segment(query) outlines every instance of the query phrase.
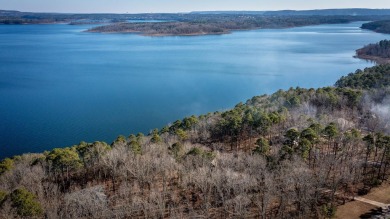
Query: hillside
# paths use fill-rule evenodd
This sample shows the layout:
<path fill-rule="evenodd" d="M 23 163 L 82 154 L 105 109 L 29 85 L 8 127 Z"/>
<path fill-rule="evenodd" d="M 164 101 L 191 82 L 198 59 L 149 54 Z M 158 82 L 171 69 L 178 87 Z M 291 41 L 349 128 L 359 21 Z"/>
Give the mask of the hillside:
<path fill-rule="evenodd" d="M 268 15 L 298 15 L 302 16 L 303 15 L 308 16 L 313 15 L 330 16 L 341 15 L 362 16 L 368 16 L 372 15 L 381 16 L 389 15 L 390 14 L 390 10 L 388 9 L 377 9 L 355 8 L 346 8 L 344 9 L 329 9 L 307 10 L 292 10 L 272 11 L 268 11 L 263 14 Z"/>
<path fill-rule="evenodd" d="M 308 16 L 312 16 L 316 15 L 325 16 L 346 15 L 359 16 L 368 16 L 373 15 L 377 16 L 390 15 L 390 9 L 376 9 L 354 8 L 346 8 L 344 9 L 329 9 L 307 10 L 288 10 L 266 11 L 195 11 L 190 13 L 197 14 L 226 14 L 249 15 L 263 15 L 276 16 L 274 15 L 283 16 L 287 16 L 295 15 L 303 16 L 301 15 Z"/>
<path fill-rule="evenodd" d="M 56 149 L 39 154 L 27 154 L 3 160 L 0 164 L 0 214 L 9 218 L 24 218 L 28 217 L 45 218 L 213 218 L 322 218 L 334 215 L 336 208 L 354 195 L 367 193 L 370 189 L 388 178 L 388 166 L 390 159 L 390 120 L 389 116 L 390 90 L 388 79 L 390 75 L 390 65 L 382 65 L 357 71 L 341 78 L 335 86 L 316 89 L 292 88 L 286 91 L 280 90 L 271 95 L 256 96 L 244 103 L 239 103 L 231 110 L 184 118 L 153 132 L 146 136 L 140 133 L 136 135 L 120 136 L 109 145 L 103 142 L 81 143 L 72 147 Z"/>

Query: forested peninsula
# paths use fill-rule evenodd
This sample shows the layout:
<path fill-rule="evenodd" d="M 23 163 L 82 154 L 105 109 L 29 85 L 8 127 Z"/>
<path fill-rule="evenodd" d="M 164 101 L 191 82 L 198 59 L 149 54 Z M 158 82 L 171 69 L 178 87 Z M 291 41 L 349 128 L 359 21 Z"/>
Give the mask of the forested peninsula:
<path fill-rule="evenodd" d="M 334 216 L 338 206 L 349 201 L 355 196 L 367 193 L 372 188 L 387 180 L 389 175 L 390 151 L 390 65 L 380 65 L 351 73 L 343 77 L 332 86 L 315 89 L 293 88 L 278 91 L 270 95 L 255 96 L 244 103 L 240 103 L 230 110 L 188 117 L 151 132 L 145 136 L 141 133 L 120 136 L 110 144 L 104 142 L 82 143 L 66 148 L 59 148 L 37 154 L 26 154 L 4 159 L 0 164 L 0 214 L 9 218 L 229 218 L 329 218 Z"/>
<path fill-rule="evenodd" d="M 390 41 L 388 40 L 383 40 L 377 43 L 367 45 L 360 49 L 356 50 L 356 57 L 362 59 L 371 60 L 379 64 L 383 64 L 390 63 Z"/>
<path fill-rule="evenodd" d="M 357 18 L 345 16 L 285 16 L 279 17 L 257 16 L 240 16 L 232 15 L 204 17 L 200 16 L 194 20 L 176 22 L 142 23 L 132 23 L 124 22 L 91 28 L 86 32 L 113 33 L 138 33 L 149 36 L 168 36 L 173 35 L 177 36 L 194 35 L 223 34 L 229 33 L 236 30 L 248 30 L 264 28 L 285 28 L 301 26 L 325 24 L 346 23 L 354 20 Z"/>

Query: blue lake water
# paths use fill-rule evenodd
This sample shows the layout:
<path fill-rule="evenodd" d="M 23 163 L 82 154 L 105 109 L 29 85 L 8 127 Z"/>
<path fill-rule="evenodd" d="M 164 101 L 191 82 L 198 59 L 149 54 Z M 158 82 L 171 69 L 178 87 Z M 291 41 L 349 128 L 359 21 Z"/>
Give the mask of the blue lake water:
<path fill-rule="evenodd" d="M 288 29 L 270 30 L 238 31 L 232 34 L 189 37 L 146 37 L 133 34 L 102 34 L 81 32 L 90 26 L 53 25 L 0 25 L 0 158 L 28 152 L 40 152 L 57 147 L 69 146 L 84 141 L 92 142 L 98 140 L 110 142 L 121 134 L 127 136 L 131 133 L 148 132 L 152 129 L 193 114 L 199 114 L 231 108 L 240 101 L 245 101 L 253 96 L 297 86 L 309 88 L 331 85 L 341 76 L 360 68 L 371 66 L 372 63 L 353 58 L 355 49 L 389 37 L 385 35 L 359 29 L 362 22 L 347 24 L 311 26 Z"/>

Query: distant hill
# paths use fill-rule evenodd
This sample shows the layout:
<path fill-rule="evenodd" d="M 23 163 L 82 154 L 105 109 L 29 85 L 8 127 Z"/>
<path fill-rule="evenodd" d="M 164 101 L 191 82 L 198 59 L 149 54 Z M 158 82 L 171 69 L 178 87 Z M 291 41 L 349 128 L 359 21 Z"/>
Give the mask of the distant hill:
<path fill-rule="evenodd" d="M 265 11 L 192 11 L 194 12 L 190 12 L 190 14 L 213 14 L 218 15 L 222 14 L 235 15 L 245 14 L 246 15 L 262 15 L 267 12 Z"/>
<path fill-rule="evenodd" d="M 285 15 L 289 16 L 298 15 L 304 15 L 308 16 L 317 15 L 321 15 L 325 16 L 332 15 L 341 15 L 364 16 L 371 16 L 390 15 L 390 9 L 379 9 L 357 8 L 348 8 L 344 9 L 326 9 L 304 10 L 289 10 L 267 11 L 195 11 L 187 13 L 172 13 L 175 14 L 209 14 L 207 15 L 214 14 L 224 14 L 237 15 L 241 14 L 246 15 Z M 13 10 L 0 10 L 0 16 L 5 15 L 9 16 L 10 15 L 17 16 L 23 14 L 63 14 L 63 15 L 67 14 L 70 15 L 75 13 L 42 13 L 28 12 L 24 12 Z M 98 14 L 103 15 L 108 13 L 91 13 L 96 15 Z M 146 13 L 136 13 L 139 14 L 148 14 Z M 119 14 L 109 14 L 112 15 L 121 15 Z M 160 14 L 158 13 L 150 13 L 153 14 Z M 125 15 L 130 15 L 129 13 Z"/>
<path fill-rule="evenodd" d="M 195 21 L 208 22 L 211 20 L 215 20 L 226 21 L 226 19 L 231 20 L 239 20 L 244 18 L 253 19 L 261 18 L 262 19 L 270 19 L 273 17 L 284 17 L 283 19 L 290 17 L 301 17 L 297 19 L 306 19 L 309 24 L 312 16 L 338 16 L 349 21 L 367 21 L 390 20 L 390 9 L 363 9 L 334 9 L 312 10 L 292 10 L 270 11 L 198 11 L 187 13 L 149 13 L 127 14 L 93 13 L 88 14 L 72 13 L 57 13 L 41 12 L 37 13 L 33 12 L 24 12 L 13 10 L 0 10 L 0 24 L 31 24 L 64 23 L 74 24 L 97 23 L 115 23 L 126 22 L 129 20 L 155 20 L 178 21 L 184 22 Z"/>
<path fill-rule="evenodd" d="M 321 15 L 325 16 L 332 15 L 341 15 L 362 16 L 367 16 L 374 15 L 378 16 L 383 15 L 390 15 L 390 9 L 367 9 L 357 8 L 355 9 L 334 9 L 312 10 L 307 10 L 297 11 L 293 10 L 275 11 L 270 11 L 263 13 L 266 15 L 317 15 Z"/>
<path fill-rule="evenodd" d="M 349 9 L 329 9 L 307 10 L 291 10 L 269 11 L 196 11 L 190 13 L 197 14 L 234 14 L 257 15 L 272 15 L 284 16 L 303 15 L 307 16 L 318 15 L 326 16 L 331 15 L 341 15 L 364 16 L 369 16 L 376 15 L 374 16 L 386 15 L 390 15 L 390 9 L 375 9 L 355 8 Z"/>

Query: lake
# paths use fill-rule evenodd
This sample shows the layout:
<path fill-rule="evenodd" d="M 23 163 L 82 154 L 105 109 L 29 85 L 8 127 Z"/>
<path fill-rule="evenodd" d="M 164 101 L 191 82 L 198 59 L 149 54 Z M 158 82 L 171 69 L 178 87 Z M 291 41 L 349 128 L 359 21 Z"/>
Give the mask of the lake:
<path fill-rule="evenodd" d="M 372 63 L 353 58 L 356 49 L 389 37 L 385 35 L 359 29 L 363 21 L 347 24 L 323 25 L 287 29 L 240 31 L 225 35 L 216 35 L 185 37 L 146 37 L 133 34 L 110 34 L 86 33 L 82 31 L 92 26 L 55 24 L 45 25 L 0 25 L 0 158 L 28 152 L 40 152 L 57 147 L 71 146 L 82 141 L 92 142 L 98 140 L 110 143 L 120 134 L 127 136 L 132 133 L 142 132 L 147 133 L 152 129 L 193 114 L 197 115 L 231 108 L 240 101 L 244 102 L 253 96 L 298 86 L 307 88 L 333 85 L 340 76 L 353 72 L 357 69 L 372 66 Z"/>

